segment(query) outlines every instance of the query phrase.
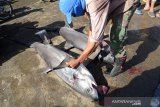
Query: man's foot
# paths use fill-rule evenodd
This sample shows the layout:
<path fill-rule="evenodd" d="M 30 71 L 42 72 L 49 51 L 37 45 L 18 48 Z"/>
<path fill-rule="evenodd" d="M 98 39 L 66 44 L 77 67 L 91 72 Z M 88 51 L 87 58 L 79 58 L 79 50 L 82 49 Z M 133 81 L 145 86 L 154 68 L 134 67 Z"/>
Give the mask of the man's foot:
<path fill-rule="evenodd" d="M 149 11 L 150 9 L 151 8 L 147 5 L 145 5 L 144 9 L 145 11 Z"/>
<path fill-rule="evenodd" d="M 135 12 L 135 14 L 142 15 L 143 15 L 142 10 L 142 9 L 137 8 Z"/>
<path fill-rule="evenodd" d="M 152 18 L 156 17 L 154 12 L 150 12 L 149 10 L 148 15 Z"/>
<path fill-rule="evenodd" d="M 122 72 L 122 66 L 116 65 L 114 65 L 114 66 L 110 73 L 110 76 L 113 77 L 117 75 Z"/>
<path fill-rule="evenodd" d="M 127 56 L 125 56 L 121 58 L 117 58 L 116 57 L 115 62 L 113 66 L 113 68 L 110 73 L 110 76 L 114 77 L 115 76 L 122 72 L 123 66 L 126 60 Z"/>

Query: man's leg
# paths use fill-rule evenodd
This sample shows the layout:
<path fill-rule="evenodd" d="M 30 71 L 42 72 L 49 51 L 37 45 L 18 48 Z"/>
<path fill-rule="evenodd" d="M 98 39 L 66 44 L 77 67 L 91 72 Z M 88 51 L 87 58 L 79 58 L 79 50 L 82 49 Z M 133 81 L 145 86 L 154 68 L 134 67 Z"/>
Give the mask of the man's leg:
<path fill-rule="evenodd" d="M 145 11 L 149 11 L 150 9 L 150 0 L 146 0 L 146 3 L 144 9 Z"/>
<path fill-rule="evenodd" d="M 156 1 L 157 0 L 151 0 L 151 5 L 149 10 L 148 15 L 153 18 L 156 17 L 154 10 L 155 5 Z"/>
<path fill-rule="evenodd" d="M 155 6 L 156 0 L 152 0 L 151 3 L 150 12 L 154 12 L 154 8 Z"/>
<path fill-rule="evenodd" d="M 135 13 L 139 15 L 143 15 L 142 8 L 141 7 L 141 3 L 140 3 L 135 12 Z"/>
<path fill-rule="evenodd" d="M 112 24 L 110 28 L 110 34 L 111 50 L 115 58 L 115 60 L 113 68 L 110 73 L 111 76 L 115 76 L 116 75 L 121 71 L 122 67 L 122 66 L 124 63 L 127 57 L 125 48 L 124 47 L 125 38 L 127 34 L 127 31 L 128 25 L 132 16 L 133 15 L 136 8 L 135 6 L 134 6 L 129 9 L 129 10 L 124 13 L 117 16 L 113 18 L 112 19 Z"/>

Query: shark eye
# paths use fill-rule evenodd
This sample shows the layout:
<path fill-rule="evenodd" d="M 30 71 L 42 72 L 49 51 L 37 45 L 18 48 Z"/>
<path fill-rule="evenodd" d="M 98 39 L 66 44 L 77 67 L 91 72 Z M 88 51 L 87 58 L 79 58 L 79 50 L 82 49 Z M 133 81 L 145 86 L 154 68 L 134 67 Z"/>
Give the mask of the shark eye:
<path fill-rule="evenodd" d="M 88 92 L 86 93 L 90 93 L 90 89 L 85 90 Z"/>
<path fill-rule="evenodd" d="M 92 88 L 89 88 L 86 90 L 88 94 L 89 93 L 92 91 Z"/>

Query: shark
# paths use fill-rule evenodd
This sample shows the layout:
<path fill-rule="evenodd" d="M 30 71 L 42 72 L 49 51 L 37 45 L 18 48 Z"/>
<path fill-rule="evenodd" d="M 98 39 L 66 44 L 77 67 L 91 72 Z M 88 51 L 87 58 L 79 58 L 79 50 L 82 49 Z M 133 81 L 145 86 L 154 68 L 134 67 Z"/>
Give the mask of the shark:
<path fill-rule="evenodd" d="M 98 100 L 98 95 L 96 87 L 97 87 L 97 84 L 94 79 L 92 75 L 88 70 L 83 64 L 79 64 L 81 65 L 75 69 L 68 67 L 65 62 L 73 58 L 72 56 L 65 52 L 61 50 L 50 44 L 49 45 L 47 40 L 46 44 L 45 44 L 38 42 L 33 43 L 30 47 L 34 48 L 45 62 L 47 66 L 44 72 L 42 73 L 46 74 L 50 72 L 51 71 L 55 72 L 58 76 L 59 77 L 66 83 L 71 87 L 82 95 L 87 97 L 93 100 Z"/>
<path fill-rule="evenodd" d="M 87 44 L 88 38 L 88 36 L 87 35 L 77 31 L 71 28 L 65 27 L 61 27 L 59 31 L 59 33 L 66 41 L 65 45 L 64 46 L 65 49 L 68 50 L 72 48 L 76 48 L 82 50 L 82 52 L 85 48 Z M 110 46 L 104 41 L 102 41 L 102 45 L 98 47 L 97 47 L 96 51 L 92 54 L 91 53 L 92 58 L 90 59 L 94 60 L 94 58 L 98 57 L 99 60 L 106 63 L 113 64 L 115 59 L 114 58 L 112 53 L 111 52 Z"/>

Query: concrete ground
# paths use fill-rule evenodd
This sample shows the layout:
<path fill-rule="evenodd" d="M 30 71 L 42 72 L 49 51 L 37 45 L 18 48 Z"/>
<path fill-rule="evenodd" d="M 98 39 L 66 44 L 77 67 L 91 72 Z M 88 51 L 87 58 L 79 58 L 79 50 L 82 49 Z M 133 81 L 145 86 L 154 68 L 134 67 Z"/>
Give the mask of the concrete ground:
<path fill-rule="evenodd" d="M 96 102 L 90 100 L 77 93 L 61 80 L 54 72 L 54 71 L 46 75 L 40 75 L 45 65 L 44 61 L 40 57 L 35 51 L 34 49 L 28 47 L 28 44 L 38 41 L 40 39 L 33 34 L 41 29 L 47 29 L 50 37 L 54 45 L 63 50 L 64 40 L 58 33 L 55 28 L 64 26 L 64 16 L 60 12 L 58 8 L 58 1 L 50 3 L 51 2 L 45 2 L 28 0 L 24 0 L 20 1 L 13 2 L 14 12 L 15 14 L 13 18 L 7 21 L 0 21 L 0 89 L 0 107 L 54 107 L 92 107 L 96 106 L 97 107 L 103 105 L 104 96 L 100 96 L 100 100 Z M 160 80 L 160 19 L 156 18 L 150 18 L 145 11 L 143 16 L 134 15 L 129 26 L 127 44 L 126 48 L 128 53 L 128 57 L 126 65 L 126 70 L 122 73 L 115 77 L 111 77 L 105 73 L 107 69 L 106 64 L 95 61 L 89 64 L 87 67 L 93 75 L 98 85 L 104 85 L 108 84 L 111 88 L 109 92 L 105 97 L 151 97 Z M 86 33 L 88 28 L 88 24 L 87 20 L 83 17 L 78 17 L 80 18 L 73 19 L 75 28 L 82 32 Z M 82 52 L 76 49 L 72 49 L 70 53 L 75 57 Z M 106 33 L 108 33 L 108 26 L 106 29 Z M 133 69 L 138 68 L 137 72 Z"/>

